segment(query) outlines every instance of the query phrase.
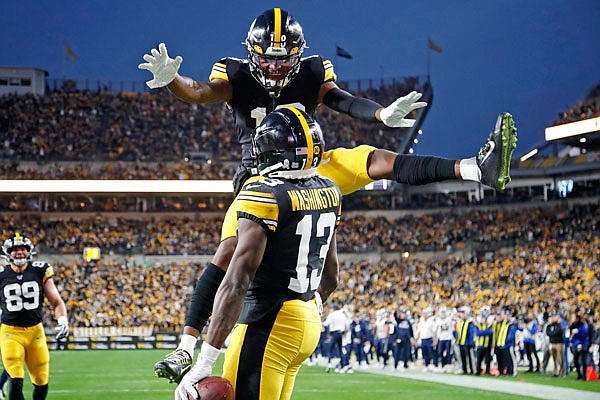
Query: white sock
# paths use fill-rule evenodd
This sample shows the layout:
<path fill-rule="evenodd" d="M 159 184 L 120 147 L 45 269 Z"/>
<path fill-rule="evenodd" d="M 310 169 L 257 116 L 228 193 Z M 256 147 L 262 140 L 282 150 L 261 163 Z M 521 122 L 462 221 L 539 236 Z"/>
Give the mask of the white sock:
<path fill-rule="evenodd" d="M 459 164 L 459 168 L 461 176 L 463 180 L 468 180 L 480 182 L 481 180 L 481 170 L 477 164 L 476 157 L 465 159 L 461 159 Z"/>
<path fill-rule="evenodd" d="M 188 352 L 192 358 L 193 360 L 194 356 L 194 350 L 196 346 L 197 340 L 197 338 L 192 335 L 186 334 L 182 334 L 179 345 L 178 344 L 178 349 L 182 349 Z"/>

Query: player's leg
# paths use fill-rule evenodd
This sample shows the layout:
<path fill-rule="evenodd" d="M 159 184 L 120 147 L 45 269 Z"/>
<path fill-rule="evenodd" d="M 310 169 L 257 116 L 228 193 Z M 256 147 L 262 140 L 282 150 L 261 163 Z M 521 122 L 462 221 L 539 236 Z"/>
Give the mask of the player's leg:
<path fill-rule="evenodd" d="M 41 323 L 27 330 L 32 337 L 25 351 L 25 361 L 33 386 L 34 384 L 33 400 L 44 400 L 48 392 L 48 387 L 50 367 L 49 363 L 50 359 L 46 338 L 42 324 Z"/>
<path fill-rule="evenodd" d="M 335 181 L 345 195 L 353 192 L 370 183 L 380 179 L 387 179 L 402 183 L 417 185 L 454 179 L 478 181 L 502 191 L 510 180 L 510 161 L 517 142 L 517 131 L 512 116 L 508 113 L 500 113 L 493 130 L 476 157 L 459 160 L 452 160 L 439 157 L 425 156 L 400 155 L 394 152 L 364 145 L 351 149 L 340 148 L 327 151 L 324 156 L 324 160 L 319 167 L 319 174 L 326 176 Z"/>
<path fill-rule="evenodd" d="M 0 350 L 4 367 L 9 376 L 9 399 L 23 399 L 23 380 L 25 373 L 24 369 L 25 359 L 25 351 L 24 344 L 27 340 L 22 329 L 3 324 L 0 327 L 0 337 L 3 337 L 0 341 Z"/>
<path fill-rule="evenodd" d="M 221 236 L 222 241 L 219 245 L 211 263 L 204 269 L 195 286 L 191 301 L 186 314 L 186 323 L 178 346 L 176 350 L 166 355 L 164 359 L 157 362 L 154 366 L 155 377 L 165 378 L 172 382 L 180 382 L 182 378 L 191 368 L 197 340 L 205 326 L 212 312 L 212 308 L 217 289 L 222 281 L 236 246 L 237 242 L 236 236 L 237 224 L 237 218 L 234 203 L 228 210 L 223 222 Z"/>
<path fill-rule="evenodd" d="M 234 386 L 243 389 L 236 392 L 236 400 L 289 399 L 293 389 L 295 378 L 300 367 L 317 346 L 321 329 L 321 323 L 316 304 L 312 301 L 291 300 L 284 303 L 280 309 L 269 313 L 260 320 L 249 324 L 239 324 L 234 330 L 232 339 L 226 353 L 223 374 Z"/>
<path fill-rule="evenodd" d="M 5 386 L 9 376 L 5 369 L 3 369 L 2 373 L 0 376 L 0 398 L 2 398 L 4 400 L 6 393 Z"/>
<path fill-rule="evenodd" d="M 513 151 L 516 147 L 517 132 L 513 118 L 509 113 L 503 112 L 497 118 L 496 123 L 486 142 L 479 151 L 477 156 L 466 159 L 456 160 L 450 160 L 438 157 L 422 156 L 399 155 L 394 161 L 392 178 L 389 173 L 390 163 L 390 154 L 378 158 L 376 153 L 372 158 L 369 170 L 371 177 L 380 179 L 384 177 L 388 179 L 393 179 L 398 182 L 418 185 L 452 179 L 477 181 L 498 190 L 503 190 L 510 181 L 510 163 Z"/>

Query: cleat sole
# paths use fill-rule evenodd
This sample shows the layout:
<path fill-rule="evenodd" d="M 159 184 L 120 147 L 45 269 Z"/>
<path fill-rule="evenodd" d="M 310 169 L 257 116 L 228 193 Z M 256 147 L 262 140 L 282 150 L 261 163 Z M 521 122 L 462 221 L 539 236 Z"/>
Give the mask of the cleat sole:
<path fill-rule="evenodd" d="M 169 383 L 175 383 L 176 381 L 171 374 L 166 371 L 167 370 L 160 368 L 158 368 L 154 370 L 154 376 L 157 378 L 164 378 L 169 380 Z"/>
<path fill-rule="evenodd" d="M 504 113 L 500 123 L 501 126 L 496 128 L 501 129 L 502 141 L 502 147 L 501 168 L 497 183 L 497 190 L 504 190 L 507 184 L 511 182 L 510 171 L 510 164 L 513 152 L 516 148 L 517 136 L 517 130 L 512 115 L 509 113 Z"/>

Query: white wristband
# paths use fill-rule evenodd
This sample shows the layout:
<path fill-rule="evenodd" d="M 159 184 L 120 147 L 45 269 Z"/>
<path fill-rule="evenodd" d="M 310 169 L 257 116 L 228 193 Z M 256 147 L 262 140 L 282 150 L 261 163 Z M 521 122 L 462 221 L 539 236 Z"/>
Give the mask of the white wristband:
<path fill-rule="evenodd" d="M 57 321 L 59 325 L 68 325 L 68 320 L 66 316 L 62 316 L 58 318 Z"/>
<path fill-rule="evenodd" d="M 213 368 L 216 361 L 220 354 L 220 350 L 214 347 L 205 341 L 201 345 L 200 351 L 198 355 L 197 362 L 200 366 L 205 367 Z"/>

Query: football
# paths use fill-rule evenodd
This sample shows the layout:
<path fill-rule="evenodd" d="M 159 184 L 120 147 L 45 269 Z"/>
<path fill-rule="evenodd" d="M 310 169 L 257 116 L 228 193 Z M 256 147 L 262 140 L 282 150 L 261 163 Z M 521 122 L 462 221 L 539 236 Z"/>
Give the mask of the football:
<path fill-rule="evenodd" d="M 227 379 L 220 377 L 212 376 L 204 379 L 197 383 L 195 387 L 199 395 L 199 400 L 234 400 L 235 398 L 233 387 L 231 383 Z M 193 399 L 189 394 L 188 399 Z"/>

